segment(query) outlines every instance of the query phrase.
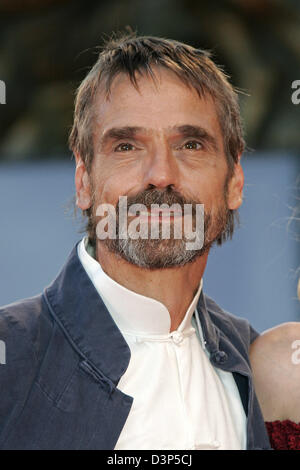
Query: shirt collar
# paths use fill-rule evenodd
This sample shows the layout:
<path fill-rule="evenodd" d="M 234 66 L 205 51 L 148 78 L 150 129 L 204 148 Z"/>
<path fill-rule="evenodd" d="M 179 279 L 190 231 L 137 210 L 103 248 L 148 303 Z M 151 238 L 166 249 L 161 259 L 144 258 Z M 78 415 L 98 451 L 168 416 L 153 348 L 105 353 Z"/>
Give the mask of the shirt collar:
<path fill-rule="evenodd" d="M 78 246 L 78 256 L 83 266 L 115 322 L 121 332 L 126 333 L 149 335 L 164 335 L 170 333 L 170 327 L 171 323 L 169 311 L 164 304 L 152 298 L 138 294 L 126 288 L 115 281 L 104 272 L 99 262 L 94 259 L 91 248 L 87 243 L 87 238 L 84 238 Z M 183 331 L 191 327 L 191 319 L 197 305 L 202 288 L 202 278 L 196 293 L 188 308 L 182 321 L 177 330 Z"/>

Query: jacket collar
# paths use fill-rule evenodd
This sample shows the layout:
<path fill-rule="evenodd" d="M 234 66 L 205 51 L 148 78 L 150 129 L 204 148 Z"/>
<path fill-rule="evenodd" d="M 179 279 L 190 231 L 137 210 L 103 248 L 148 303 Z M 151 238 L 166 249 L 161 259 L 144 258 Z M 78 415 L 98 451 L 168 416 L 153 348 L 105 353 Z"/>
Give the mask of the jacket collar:
<path fill-rule="evenodd" d="M 130 359 L 130 349 L 82 265 L 77 252 L 78 243 L 73 249 L 61 271 L 51 285 L 44 290 L 44 298 L 53 317 L 63 330 L 73 347 L 85 361 L 89 362 L 91 366 L 97 369 L 98 373 L 108 378 L 116 385 L 128 366 Z M 220 331 L 213 323 L 207 309 L 205 296 L 202 290 L 197 305 L 203 335 L 208 351 L 213 355 L 220 353 L 219 348 Z"/>
<path fill-rule="evenodd" d="M 130 358 L 130 349 L 120 331 L 115 324 L 106 307 L 84 269 L 78 257 L 76 244 L 61 271 L 51 285 L 45 289 L 44 296 L 51 314 L 63 330 L 72 345 L 84 360 L 88 362 L 97 369 L 100 374 L 106 376 L 116 385 L 128 366 Z"/>
<path fill-rule="evenodd" d="M 206 303 L 205 296 L 202 288 L 198 302 L 197 307 L 199 314 L 199 318 L 202 330 L 203 337 L 205 342 L 205 345 L 209 352 L 212 353 L 218 350 L 219 344 L 219 330 L 216 328 L 211 319 L 208 312 Z"/>

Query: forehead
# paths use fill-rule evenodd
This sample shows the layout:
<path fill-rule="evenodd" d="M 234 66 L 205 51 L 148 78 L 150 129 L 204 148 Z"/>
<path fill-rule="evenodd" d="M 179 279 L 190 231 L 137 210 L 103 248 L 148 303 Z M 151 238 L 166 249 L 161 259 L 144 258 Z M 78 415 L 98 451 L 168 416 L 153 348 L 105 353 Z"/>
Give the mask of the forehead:
<path fill-rule="evenodd" d="M 156 67 L 154 71 L 154 79 L 146 74 L 140 74 L 137 78 L 137 88 L 133 84 L 125 73 L 121 73 L 113 80 L 109 95 L 100 87 L 94 103 L 94 135 L 98 137 L 112 127 L 122 127 L 127 126 L 147 128 L 149 132 L 167 132 L 172 128 L 187 125 L 201 126 L 222 142 L 222 136 L 215 104 L 211 96 L 207 94 L 200 98 L 196 90 L 188 86 L 173 72 L 166 69 Z"/>

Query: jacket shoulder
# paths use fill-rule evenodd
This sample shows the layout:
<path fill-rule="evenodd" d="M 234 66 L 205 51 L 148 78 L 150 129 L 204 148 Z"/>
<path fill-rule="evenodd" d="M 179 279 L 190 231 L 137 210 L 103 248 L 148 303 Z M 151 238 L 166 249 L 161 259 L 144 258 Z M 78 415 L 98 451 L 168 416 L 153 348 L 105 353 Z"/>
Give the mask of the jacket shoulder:
<path fill-rule="evenodd" d="M 39 341 L 41 337 L 42 330 L 46 327 L 51 325 L 52 322 L 48 313 L 48 309 L 41 294 L 34 297 L 25 299 L 0 307 L 0 339 L 4 341 L 13 341 L 15 347 L 10 352 L 15 353 L 20 350 L 21 346 L 26 343 L 28 347 L 32 349 L 33 354 L 37 356 L 39 348 Z"/>
<path fill-rule="evenodd" d="M 212 320 L 212 321 L 223 334 L 224 336 L 228 338 L 232 341 L 237 340 L 241 341 L 245 345 L 248 351 L 250 344 L 260 335 L 251 325 L 247 319 L 236 316 L 223 309 L 212 299 L 209 296 L 205 295 L 205 300 L 208 312 Z"/>

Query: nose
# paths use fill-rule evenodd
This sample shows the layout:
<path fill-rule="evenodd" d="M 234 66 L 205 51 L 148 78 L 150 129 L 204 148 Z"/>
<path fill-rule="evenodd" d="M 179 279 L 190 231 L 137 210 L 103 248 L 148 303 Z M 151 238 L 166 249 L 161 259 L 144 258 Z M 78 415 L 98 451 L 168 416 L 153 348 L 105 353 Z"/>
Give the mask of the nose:
<path fill-rule="evenodd" d="M 177 188 L 179 180 L 179 171 L 178 164 L 175 159 L 170 150 L 166 146 L 165 148 L 161 148 L 152 154 L 144 168 L 144 183 L 145 187 L 151 186 L 162 189 L 168 186 L 172 186 L 175 188 Z"/>

